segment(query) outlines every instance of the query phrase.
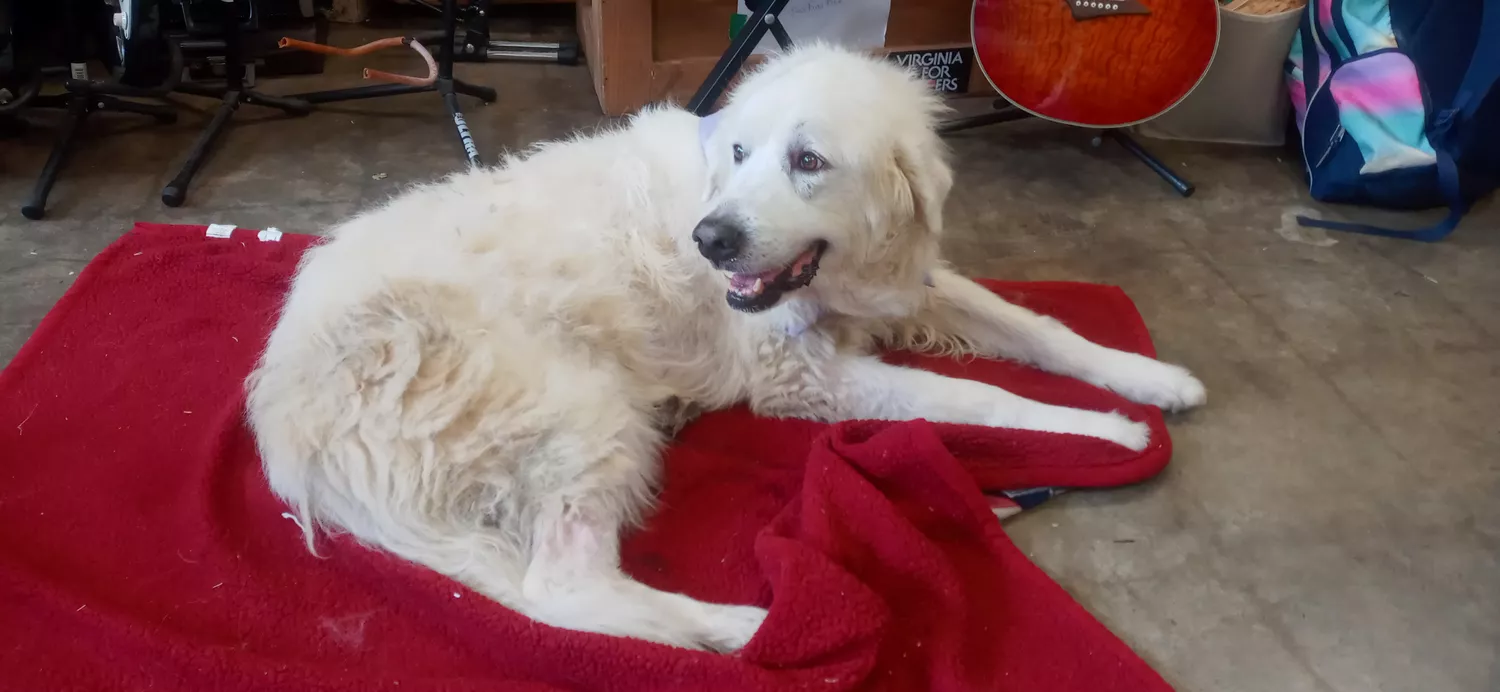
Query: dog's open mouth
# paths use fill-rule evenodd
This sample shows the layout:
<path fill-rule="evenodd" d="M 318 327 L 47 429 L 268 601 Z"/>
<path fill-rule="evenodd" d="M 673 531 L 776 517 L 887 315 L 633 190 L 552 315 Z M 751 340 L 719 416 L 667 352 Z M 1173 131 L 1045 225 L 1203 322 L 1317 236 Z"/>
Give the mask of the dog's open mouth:
<path fill-rule="evenodd" d="M 785 294 L 807 286 L 812 282 L 816 275 L 820 261 L 828 246 L 827 242 L 819 240 L 788 264 L 782 267 L 759 273 L 729 273 L 730 285 L 726 295 L 727 301 L 731 307 L 744 312 L 757 312 L 775 306 Z"/>

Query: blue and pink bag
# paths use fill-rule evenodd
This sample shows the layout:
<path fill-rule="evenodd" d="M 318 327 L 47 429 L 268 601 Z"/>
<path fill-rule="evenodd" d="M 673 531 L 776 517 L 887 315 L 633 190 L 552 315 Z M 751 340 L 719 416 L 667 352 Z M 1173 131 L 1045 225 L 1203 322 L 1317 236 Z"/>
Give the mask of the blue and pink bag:
<path fill-rule="evenodd" d="M 1490 92 L 1500 74 L 1500 0 L 1309 0 L 1298 34 L 1294 38 L 1287 66 L 1288 85 L 1301 137 L 1312 197 L 1321 201 L 1400 209 L 1449 208 L 1448 218 L 1430 228 L 1408 231 L 1298 217 L 1302 225 L 1436 242 L 1452 232 L 1475 199 L 1500 186 L 1500 97 Z"/>

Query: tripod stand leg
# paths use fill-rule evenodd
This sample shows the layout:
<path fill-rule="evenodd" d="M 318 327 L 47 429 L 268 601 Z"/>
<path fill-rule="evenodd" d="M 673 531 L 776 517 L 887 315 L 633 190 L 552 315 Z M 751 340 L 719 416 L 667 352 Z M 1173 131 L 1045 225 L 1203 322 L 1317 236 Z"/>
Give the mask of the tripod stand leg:
<path fill-rule="evenodd" d="M 293 95 L 289 98 L 300 100 L 313 104 L 320 104 L 407 94 L 433 91 L 432 87 L 397 84 L 379 84 L 365 86 L 314 92 L 307 92 Z"/>
<path fill-rule="evenodd" d="M 104 110 L 123 112 L 150 116 L 163 124 L 175 123 L 177 119 L 177 113 L 174 108 L 166 104 L 148 103 L 104 96 L 94 96 L 98 107 Z"/>
<path fill-rule="evenodd" d="M 478 167 L 482 165 L 478 150 L 459 105 L 453 81 L 449 79 L 439 79 L 437 87 L 452 118 L 468 161 L 471 167 Z"/>
<path fill-rule="evenodd" d="M 788 0 L 771 0 L 754 12 L 713 68 L 709 75 L 689 102 L 687 109 L 699 117 L 708 115 L 713 109 L 719 98 L 764 36 L 786 5 Z M 779 44 L 784 36 L 777 35 Z M 786 44 L 791 41 L 786 36 Z"/>
<path fill-rule="evenodd" d="M 211 149 L 240 105 L 241 91 L 230 91 L 224 94 L 222 102 L 208 126 L 202 131 L 190 150 L 188 157 L 177 174 L 164 188 L 162 194 L 162 202 L 170 207 L 178 207 L 184 202 L 187 190 L 197 172 L 205 161 Z"/>
<path fill-rule="evenodd" d="M 1190 197 L 1195 191 L 1195 186 L 1181 177 L 1174 171 L 1144 148 L 1132 137 L 1127 133 L 1121 130 L 1108 130 L 1106 134 L 1154 171 L 1179 194 L 1184 197 Z"/>
<path fill-rule="evenodd" d="M 74 145 L 77 135 L 89 113 L 89 99 L 81 95 L 76 95 L 70 99 L 66 116 L 51 153 L 41 172 L 30 197 L 21 208 L 23 216 L 32 220 L 39 220 L 44 217 L 47 199 L 56 180 Z"/>
<path fill-rule="evenodd" d="M 477 98 L 486 103 L 492 103 L 496 101 L 497 95 L 496 91 L 492 88 L 482 86 L 468 83 L 457 79 L 452 80 L 453 89 L 457 93 Z"/>
<path fill-rule="evenodd" d="M 209 98 L 222 98 L 224 94 L 228 89 L 219 87 L 211 87 L 193 83 L 185 82 L 179 84 L 173 88 L 175 92 Z"/>
<path fill-rule="evenodd" d="M 313 109 L 313 105 L 309 102 L 301 99 L 272 96 L 252 91 L 245 91 L 241 93 L 244 102 L 254 105 L 279 109 L 290 115 L 301 116 L 309 114 Z"/>
<path fill-rule="evenodd" d="M 969 129 L 1019 120 L 1031 117 L 1029 113 L 1008 105 L 988 113 L 950 120 L 939 124 L 937 130 L 939 134 L 949 134 Z"/>
<path fill-rule="evenodd" d="M 773 15 L 767 17 L 768 29 L 775 39 L 780 47 L 783 51 L 792 49 L 792 39 L 778 18 Z"/>

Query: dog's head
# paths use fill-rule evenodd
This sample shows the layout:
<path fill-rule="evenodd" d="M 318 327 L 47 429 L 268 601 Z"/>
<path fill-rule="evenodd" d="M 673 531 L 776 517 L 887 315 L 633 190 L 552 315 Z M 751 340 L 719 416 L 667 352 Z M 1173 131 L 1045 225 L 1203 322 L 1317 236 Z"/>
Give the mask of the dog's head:
<path fill-rule="evenodd" d="M 943 205 L 953 181 L 945 149 L 933 126 L 945 106 L 926 84 L 893 63 L 862 54 L 821 46 L 808 46 L 767 62 L 739 85 L 703 140 L 711 178 L 707 211 L 691 235 L 703 257 L 729 276 L 728 303 L 738 310 L 754 312 L 771 308 L 793 291 L 805 291 L 826 308 L 844 314 L 875 317 L 907 314 L 920 302 L 925 278 L 937 260 Z"/>

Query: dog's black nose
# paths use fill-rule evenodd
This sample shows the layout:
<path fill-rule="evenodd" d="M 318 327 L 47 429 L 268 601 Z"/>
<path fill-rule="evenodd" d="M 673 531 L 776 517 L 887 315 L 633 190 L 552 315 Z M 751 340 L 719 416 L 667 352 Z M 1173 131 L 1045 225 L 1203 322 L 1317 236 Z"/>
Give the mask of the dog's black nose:
<path fill-rule="evenodd" d="M 726 262 L 740 256 L 745 244 L 745 234 L 737 224 L 721 218 L 709 217 L 702 220 L 692 233 L 692 237 L 702 255 L 711 261 L 717 263 Z"/>

